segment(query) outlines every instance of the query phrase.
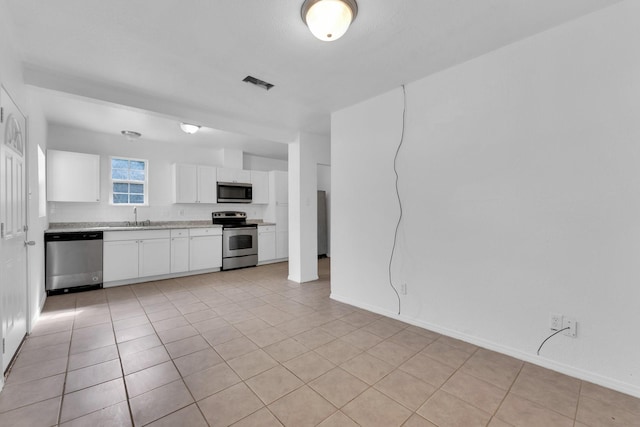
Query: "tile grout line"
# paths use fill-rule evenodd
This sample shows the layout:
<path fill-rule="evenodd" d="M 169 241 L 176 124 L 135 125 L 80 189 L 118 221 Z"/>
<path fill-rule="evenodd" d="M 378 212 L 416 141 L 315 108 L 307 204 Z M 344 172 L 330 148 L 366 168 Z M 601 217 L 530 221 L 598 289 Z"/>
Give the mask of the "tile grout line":
<path fill-rule="evenodd" d="M 577 422 L 578 422 L 577 417 L 579 409 L 582 396 L 582 392 L 583 382 L 581 379 L 579 383 L 578 394 L 577 398 L 578 397 L 574 414 L 574 419 L 573 426 L 575 427 Z"/>
<path fill-rule="evenodd" d="M 111 306 L 111 302 L 109 299 L 108 293 L 105 290 L 105 297 L 109 310 L 109 315 L 117 354 L 120 367 L 120 370 L 122 374 L 122 382 L 124 387 L 127 406 L 129 414 L 129 418 L 133 427 L 135 425 L 133 417 L 132 409 L 131 409 L 129 393 L 127 383 L 125 379 L 125 375 L 124 370 L 122 359 L 120 352 L 120 348 L 118 344 L 117 337 L 115 329 Z"/>
<path fill-rule="evenodd" d="M 168 354 L 172 364 L 180 376 L 180 380 L 183 384 L 185 388 L 193 400 L 193 403 L 196 407 L 202 418 L 206 422 L 209 427 L 211 425 L 206 418 L 192 392 L 184 381 L 184 377 L 178 368 L 173 357 L 166 347 L 166 343 L 163 342 L 157 334 L 158 331 L 155 328 L 152 321 L 148 317 L 148 315 L 141 303 L 142 308 L 145 312 L 145 316 L 148 318 L 150 323 L 167 354 Z M 187 406 L 180 408 L 153 421 L 152 422 L 158 421 L 175 413 L 191 405 L 191 404 L 187 405 Z M 178 311 L 183 318 L 184 314 L 167 298 L 167 299 L 174 307 Z M 207 342 L 213 351 L 216 350 Z M 186 291 L 191 295 L 193 295 L 190 291 Z M 199 298 L 195 296 L 200 302 Z M 191 322 L 188 323 L 192 326 Z"/>
<path fill-rule="evenodd" d="M 496 408 L 489 421 L 490 422 L 495 418 L 497 414 L 500 409 L 504 403 L 504 402 L 509 395 L 511 391 L 522 371 L 526 362 L 522 362 L 517 374 L 509 387 L 509 388 L 502 399 L 500 403 Z M 496 419 L 503 421 L 497 418 Z"/>
<path fill-rule="evenodd" d="M 78 301 L 76 295 L 74 306 L 74 312 L 71 330 L 71 336 L 69 342 L 69 346 L 67 354 L 67 362 L 64 377 L 63 387 L 60 401 L 60 405 L 58 413 L 57 421 L 56 425 L 60 425 L 62 412 L 65 399 L 65 394 L 67 378 L 69 370 L 69 366 L 71 354 L 70 352 L 73 341 L 73 337 L 75 329 L 75 325 L 77 312 Z"/>
<path fill-rule="evenodd" d="M 575 424 L 577 421 L 575 417 L 573 419 L 566 415 L 552 408 L 548 407 L 541 403 L 532 400 L 526 397 L 520 395 L 516 393 L 513 394 L 521 399 L 525 400 L 530 403 L 534 405 L 542 408 L 562 417 L 572 420 Z M 522 367 L 515 379 L 507 394 L 511 393 L 511 389 L 515 383 L 521 372 L 524 367 L 528 362 L 521 361 L 523 362 Z M 578 400 L 575 411 L 576 416 L 581 395 L 580 390 L 582 389 L 582 385 L 583 381 L 578 379 L 580 381 L 580 385 L 578 395 Z M 531 366 L 537 366 L 536 364 Z M 599 402 L 606 403 L 601 401 Z"/>

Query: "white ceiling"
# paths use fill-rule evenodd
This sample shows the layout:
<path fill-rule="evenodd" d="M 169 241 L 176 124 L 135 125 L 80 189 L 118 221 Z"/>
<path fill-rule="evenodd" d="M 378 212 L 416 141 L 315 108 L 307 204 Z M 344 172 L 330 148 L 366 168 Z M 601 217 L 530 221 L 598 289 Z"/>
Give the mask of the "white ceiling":
<path fill-rule="evenodd" d="M 290 141 L 299 130 L 329 135 L 331 112 L 416 80 L 620 1 L 614 0 L 358 0 L 359 14 L 345 37 L 330 43 L 318 41 L 311 35 L 300 18 L 301 0 L 218 0 L 196 1 L 155 0 L 4 0 L 14 25 L 14 35 L 25 62 L 25 81 L 37 87 L 49 121 L 115 134 L 126 128 L 139 131 L 147 138 L 216 146 L 235 145 L 252 154 L 286 159 L 286 147 L 281 143 Z M 186 135 L 175 131 L 177 121 L 193 122 L 211 128 L 200 134 Z M 241 81 L 248 74 L 276 85 L 269 92 Z"/>

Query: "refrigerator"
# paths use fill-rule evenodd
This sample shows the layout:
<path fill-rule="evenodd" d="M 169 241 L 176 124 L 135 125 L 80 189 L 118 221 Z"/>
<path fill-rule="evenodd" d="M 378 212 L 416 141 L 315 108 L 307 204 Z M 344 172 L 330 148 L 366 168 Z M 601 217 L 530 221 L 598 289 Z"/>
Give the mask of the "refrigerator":
<path fill-rule="evenodd" d="M 326 191 L 319 190 L 317 193 L 317 236 L 318 256 L 326 256 L 328 251 L 328 237 L 327 216 L 326 195 Z"/>

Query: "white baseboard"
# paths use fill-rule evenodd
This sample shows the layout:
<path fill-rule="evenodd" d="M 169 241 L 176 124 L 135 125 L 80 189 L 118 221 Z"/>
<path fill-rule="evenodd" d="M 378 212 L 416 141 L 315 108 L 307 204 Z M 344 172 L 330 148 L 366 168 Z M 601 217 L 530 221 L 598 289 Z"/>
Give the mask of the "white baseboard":
<path fill-rule="evenodd" d="M 278 259 L 274 259 L 259 261 L 257 265 L 259 266 L 264 265 L 272 264 L 276 263 L 287 262 L 288 260 L 288 258 L 276 258 Z"/>
<path fill-rule="evenodd" d="M 40 296 L 40 302 L 38 310 L 38 312 L 34 314 L 31 319 L 29 326 L 29 330 L 27 332 L 30 334 L 38 320 L 43 310 L 44 306 L 45 305 L 47 296 L 46 291 L 43 290 L 42 294 Z"/>
<path fill-rule="evenodd" d="M 188 271 L 176 273 L 172 273 L 163 275 L 152 276 L 148 276 L 136 278 L 121 280 L 106 282 L 103 283 L 103 288 L 108 288 L 133 284 L 177 278 L 190 276 L 211 273 L 216 272 L 220 272 L 222 268 L 216 268 L 212 269 L 208 269 L 192 271 Z"/>
<path fill-rule="evenodd" d="M 640 398 L 640 387 L 613 378 L 607 377 L 562 363 L 506 346 L 474 336 L 469 335 L 437 325 L 405 317 L 394 312 L 366 304 L 332 293 L 329 297 L 334 300 L 391 318 L 454 338 L 494 351 L 549 369 L 586 381 L 636 397 Z"/>

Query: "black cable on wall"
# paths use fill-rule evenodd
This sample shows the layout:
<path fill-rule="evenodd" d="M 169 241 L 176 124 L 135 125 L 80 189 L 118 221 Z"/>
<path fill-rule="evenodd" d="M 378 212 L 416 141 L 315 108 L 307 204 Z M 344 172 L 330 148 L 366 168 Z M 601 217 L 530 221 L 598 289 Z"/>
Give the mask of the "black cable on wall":
<path fill-rule="evenodd" d="M 397 169 L 397 158 L 404 141 L 406 114 L 406 89 L 404 84 L 402 85 L 403 97 L 402 128 L 401 136 L 394 158 L 393 167 L 395 175 L 395 188 L 400 212 L 395 229 L 393 244 L 389 261 L 388 269 L 389 279 L 389 283 L 396 295 L 398 300 L 398 316 L 401 312 L 401 299 L 397 290 L 393 283 L 392 274 L 392 264 L 395 253 L 397 242 L 398 232 L 403 216 L 403 208 L 398 185 L 399 177 Z"/>

